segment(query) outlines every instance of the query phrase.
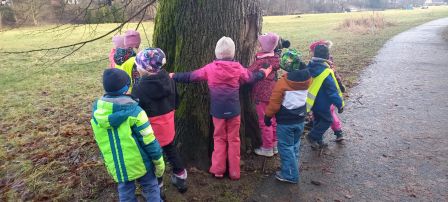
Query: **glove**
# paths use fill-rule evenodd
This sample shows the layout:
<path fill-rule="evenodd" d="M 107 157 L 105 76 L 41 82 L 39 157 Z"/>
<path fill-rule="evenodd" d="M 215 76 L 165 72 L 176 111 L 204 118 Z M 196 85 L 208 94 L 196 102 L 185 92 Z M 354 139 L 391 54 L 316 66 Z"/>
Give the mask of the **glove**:
<path fill-rule="evenodd" d="M 338 107 L 338 112 L 339 114 L 343 113 L 344 109 L 343 107 L 339 108 Z"/>
<path fill-rule="evenodd" d="M 272 70 L 272 66 L 267 67 L 269 68 L 263 69 L 265 68 L 260 69 L 260 71 L 264 72 L 265 76 L 265 78 L 271 73 L 273 69 Z"/>
<path fill-rule="evenodd" d="M 272 125 L 271 118 L 272 117 L 267 117 L 265 114 L 264 118 L 264 122 L 266 126 L 271 126 Z"/>
<path fill-rule="evenodd" d="M 154 172 L 157 178 L 159 178 L 163 176 L 165 169 L 165 163 L 163 159 L 163 156 L 161 156 L 158 160 L 154 160 L 152 161 L 155 167 L 155 171 Z"/>

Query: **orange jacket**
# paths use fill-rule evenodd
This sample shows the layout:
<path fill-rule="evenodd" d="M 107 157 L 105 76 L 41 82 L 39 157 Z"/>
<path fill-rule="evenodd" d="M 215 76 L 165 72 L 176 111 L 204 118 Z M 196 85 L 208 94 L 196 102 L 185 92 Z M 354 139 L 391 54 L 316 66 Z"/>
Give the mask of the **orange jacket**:
<path fill-rule="evenodd" d="M 266 107 L 265 114 L 268 117 L 272 117 L 276 114 L 281 110 L 283 111 L 282 114 L 283 118 L 289 119 L 297 114 L 297 108 L 302 108 L 305 106 L 305 102 L 307 94 L 307 90 L 311 84 L 313 78 L 303 81 L 294 81 L 289 79 L 287 73 L 279 79 L 274 88 L 272 94 L 270 98 L 269 105 Z M 286 117 L 290 115 L 292 117 Z"/>

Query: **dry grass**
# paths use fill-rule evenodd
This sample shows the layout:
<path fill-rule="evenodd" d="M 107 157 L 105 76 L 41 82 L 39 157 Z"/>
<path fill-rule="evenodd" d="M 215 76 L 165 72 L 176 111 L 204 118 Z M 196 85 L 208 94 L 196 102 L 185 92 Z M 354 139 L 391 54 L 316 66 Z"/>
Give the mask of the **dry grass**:
<path fill-rule="evenodd" d="M 107 174 L 92 136 L 89 121 L 92 101 L 102 94 L 101 83 L 101 73 L 106 66 L 107 61 L 97 61 L 107 56 L 111 45 L 109 38 L 87 45 L 73 56 L 53 65 L 48 65 L 62 55 L 64 51 L 15 55 L 1 55 L 0 60 L 0 95 L 0 125 L 0 201 L 16 201 L 29 199 L 66 201 L 73 200 L 86 200 L 109 201 L 117 199 L 116 186 Z M 360 18 L 367 13 L 316 14 L 304 15 L 300 18 L 293 16 L 264 17 L 263 32 L 273 31 L 290 40 L 293 45 L 307 55 L 307 45 L 312 41 L 323 38 L 331 40 L 335 43 L 333 54 L 340 73 L 345 77 L 345 82 L 350 86 L 356 84 L 356 79 L 361 71 L 386 41 L 395 34 L 427 21 L 448 16 L 448 7 L 438 7 L 425 10 L 405 11 L 398 10 L 386 11 L 381 14 L 387 22 L 393 22 L 396 26 L 387 27 L 374 34 L 359 34 L 335 29 L 348 18 Z M 248 197 L 265 174 L 260 172 L 259 161 L 246 158 L 242 181 L 235 182 L 213 180 L 207 173 L 191 169 L 190 182 L 190 190 L 184 195 L 178 194 L 173 188 L 168 186 L 169 200 L 174 201 L 241 201 Z M 38 47 L 49 47 L 81 41 L 105 33 L 116 25 L 112 24 L 92 25 L 65 28 L 58 31 L 41 32 L 50 27 L 28 28 L 0 32 L 0 49 L 11 51 L 32 49 Z M 152 22 L 145 22 L 148 39 L 144 36 L 142 47 L 150 46 L 153 26 Z M 130 24 L 130 29 L 135 28 L 135 24 Z"/>
<path fill-rule="evenodd" d="M 377 13 L 373 13 L 373 14 L 366 16 L 365 16 L 358 18 L 353 18 L 345 19 L 337 29 L 339 30 L 343 30 L 360 34 L 374 34 L 379 32 L 385 28 L 387 27 L 394 26 L 395 24 L 391 22 L 387 21 L 383 15 Z"/>

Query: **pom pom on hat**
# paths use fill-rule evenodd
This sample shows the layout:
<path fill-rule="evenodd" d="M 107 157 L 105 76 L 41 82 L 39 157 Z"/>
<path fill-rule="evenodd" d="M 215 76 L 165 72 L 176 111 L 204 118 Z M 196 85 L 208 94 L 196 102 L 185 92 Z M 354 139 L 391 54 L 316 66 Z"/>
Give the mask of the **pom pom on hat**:
<path fill-rule="evenodd" d="M 261 46 L 262 51 L 265 52 L 273 52 L 274 50 L 277 46 L 279 41 L 279 37 L 277 34 L 273 33 L 270 32 L 263 35 L 258 36 L 258 40 Z"/>
<path fill-rule="evenodd" d="M 290 49 L 283 53 L 282 55 L 280 63 L 280 67 L 287 72 L 291 72 L 292 71 L 301 69 L 301 62 L 302 64 L 301 56 L 302 56 L 300 52 L 299 52 L 295 49 Z"/>
<path fill-rule="evenodd" d="M 124 37 L 119 35 L 116 35 L 112 37 L 112 41 L 114 45 L 114 47 L 115 49 L 119 48 L 123 48 L 125 47 L 124 42 Z"/>
<path fill-rule="evenodd" d="M 164 52 L 159 48 L 146 48 L 138 53 L 136 57 L 136 63 L 137 67 L 145 70 L 149 72 L 158 72 L 166 62 L 166 57 Z"/>
<path fill-rule="evenodd" d="M 127 92 L 129 88 L 130 82 L 130 78 L 128 74 L 124 71 L 120 69 L 114 68 L 109 68 L 104 71 L 103 76 L 103 85 L 104 89 L 108 95 L 121 95 Z"/>
<path fill-rule="evenodd" d="M 125 32 L 124 41 L 125 48 L 139 48 L 141 41 L 140 35 L 139 32 L 133 30 L 129 30 Z"/>

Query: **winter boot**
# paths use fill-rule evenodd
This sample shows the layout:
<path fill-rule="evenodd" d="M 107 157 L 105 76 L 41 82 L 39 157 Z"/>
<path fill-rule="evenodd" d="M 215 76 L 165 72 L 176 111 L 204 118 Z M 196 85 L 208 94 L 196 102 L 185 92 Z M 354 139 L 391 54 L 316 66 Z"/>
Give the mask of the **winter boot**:
<path fill-rule="evenodd" d="M 306 138 L 309 143 L 310 144 L 312 149 L 315 150 L 321 149 L 328 146 L 328 144 L 321 140 L 319 141 L 313 140 L 309 134 L 305 136 L 307 137 Z"/>
<path fill-rule="evenodd" d="M 335 131 L 334 134 L 336 137 L 335 142 L 339 143 L 343 141 L 344 140 L 343 133 L 342 131 Z"/>
<path fill-rule="evenodd" d="M 186 183 L 187 175 L 187 171 L 188 170 L 184 169 L 185 170 L 180 173 L 171 175 L 171 183 L 177 188 L 180 193 L 185 193 L 187 190 L 188 189 Z"/>
<path fill-rule="evenodd" d="M 262 147 L 261 147 L 256 149 L 255 148 L 254 153 L 261 156 L 270 157 L 272 157 L 274 154 L 272 147 L 271 149 L 266 149 Z"/>

